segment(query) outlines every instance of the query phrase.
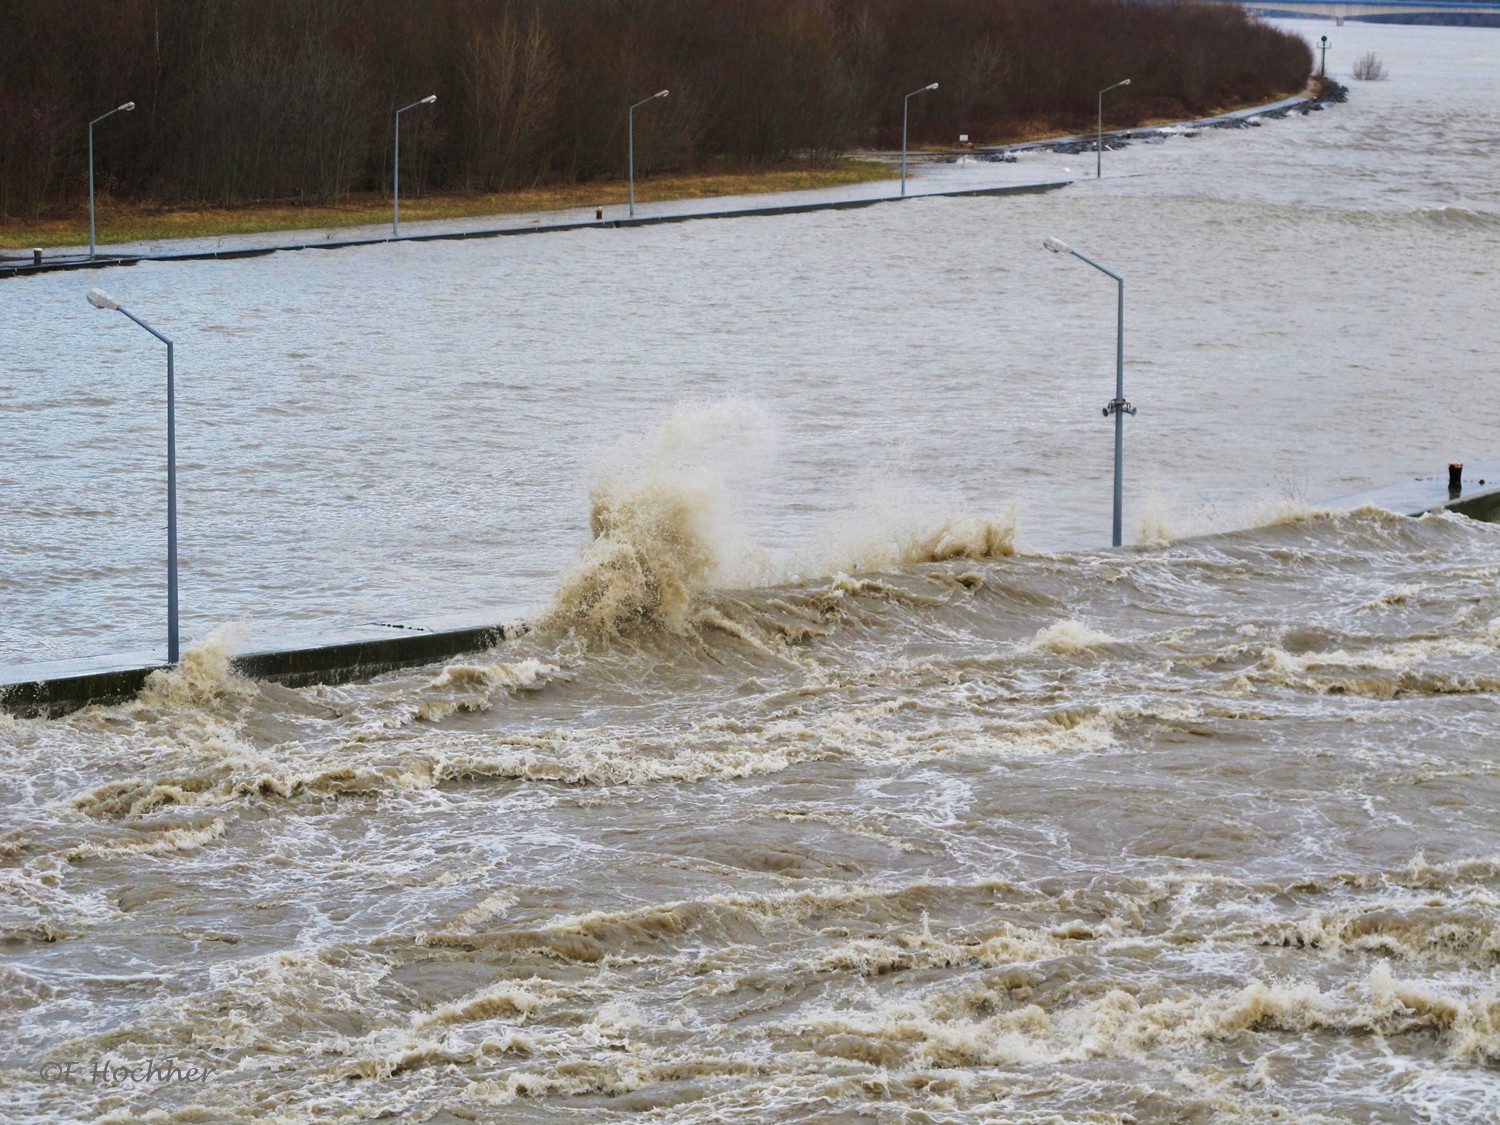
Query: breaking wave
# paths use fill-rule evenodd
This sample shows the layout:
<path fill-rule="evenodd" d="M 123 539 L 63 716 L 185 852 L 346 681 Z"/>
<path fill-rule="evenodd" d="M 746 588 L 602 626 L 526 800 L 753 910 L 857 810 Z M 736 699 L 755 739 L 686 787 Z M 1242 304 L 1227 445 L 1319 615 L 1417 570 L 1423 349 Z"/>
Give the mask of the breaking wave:
<path fill-rule="evenodd" d="M 605 641 L 645 624 L 680 637 L 721 620 L 702 604 L 706 593 L 730 586 L 761 586 L 786 580 L 789 572 L 802 573 L 806 565 L 771 563 L 769 552 L 753 546 L 737 522 L 734 484 L 755 476 L 775 445 L 769 422 L 760 411 L 732 401 L 699 408 L 679 408 L 649 442 L 606 460 L 590 492 L 591 541 L 583 548 L 579 562 L 565 575 L 541 622 L 544 628 L 578 633 L 592 641 Z M 854 535 L 820 560 L 821 574 L 849 569 L 870 570 L 963 559 L 983 560 L 1009 556 L 1015 552 L 1015 506 L 997 517 L 942 520 L 922 530 L 884 529 L 881 539 Z"/>
<path fill-rule="evenodd" d="M 151 673 L 133 705 L 138 713 L 188 711 L 238 706 L 253 698 L 258 690 L 255 682 L 239 675 L 232 669 L 231 658 L 246 636 L 246 628 L 238 623 L 216 627 L 202 640 L 186 647 L 178 665 Z"/>

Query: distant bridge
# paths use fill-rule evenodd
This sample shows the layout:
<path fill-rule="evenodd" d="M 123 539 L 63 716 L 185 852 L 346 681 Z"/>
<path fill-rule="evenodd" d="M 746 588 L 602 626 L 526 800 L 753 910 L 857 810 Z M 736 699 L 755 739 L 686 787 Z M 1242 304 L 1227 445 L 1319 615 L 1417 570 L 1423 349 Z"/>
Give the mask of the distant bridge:
<path fill-rule="evenodd" d="M 1408 14 L 1479 14 L 1500 16 L 1500 0 L 1219 0 L 1236 3 L 1250 10 L 1267 14 L 1292 14 L 1331 17 L 1341 24 L 1347 19 Z"/>

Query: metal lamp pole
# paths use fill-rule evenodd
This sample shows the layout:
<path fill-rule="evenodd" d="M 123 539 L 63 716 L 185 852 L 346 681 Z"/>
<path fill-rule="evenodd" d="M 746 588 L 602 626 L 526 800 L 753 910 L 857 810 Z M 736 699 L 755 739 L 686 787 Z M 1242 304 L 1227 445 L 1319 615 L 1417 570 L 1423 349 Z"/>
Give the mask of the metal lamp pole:
<path fill-rule="evenodd" d="M 633 217 L 635 213 L 634 168 L 633 122 L 633 116 L 636 109 L 654 100 L 665 98 L 669 95 L 669 90 L 664 89 L 628 107 L 628 136 L 629 216 Z"/>
<path fill-rule="evenodd" d="M 89 256 L 91 260 L 95 257 L 95 201 L 93 127 L 96 123 L 118 112 L 134 110 L 136 104 L 132 101 L 123 104 L 90 121 L 88 125 L 89 196 L 90 237 Z"/>
<path fill-rule="evenodd" d="M 1103 94 L 1117 88 L 1130 85 L 1132 79 L 1128 78 L 1098 92 L 1098 113 L 1096 129 L 1096 178 L 1102 178 L 1102 102 Z"/>
<path fill-rule="evenodd" d="M 1327 35 L 1322 35 L 1320 42 L 1321 57 L 1320 62 L 1320 78 L 1326 78 L 1326 54 L 1330 45 Z"/>
<path fill-rule="evenodd" d="M 167 561 L 168 603 L 168 662 L 175 665 L 179 660 L 179 625 L 177 559 L 175 432 L 174 344 L 170 339 L 120 305 L 110 294 L 95 287 L 87 295 L 88 302 L 97 308 L 121 313 L 164 343 L 167 349 L 167 475 L 168 486 Z"/>
<path fill-rule="evenodd" d="M 1122 277 L 1057 239 L 1050 237 L 1043 240 L 1044 247 L 1052 252 L 1070 254 L 1115 280 L 1118 286 L 1116 369 L 1116 396 L 1103 410 L 1104 416 L 1114 415 L 1115 439 L 1114 454 L 1113 545 L 1117 547 L 1122 544 L 1123 418 L 1125 414 L 1136 415 L 1136 408 L 1125 399 L 1123 393 L 1123 332 L 1124 282 Z"/>
<path fill-rule="evenodd" d="M 906 196 L 908 137 L 909 102 L 911 97 L 920 93 L 938 89 L 940 84 L 934 82 L 906 95 L 903 102 L 903 132 L 901 174 L 901 198 Z"/>
<path fill-rule="evenodd" d="M 400 114 L 417 106 L 434 103 L 437 99 L 435 93 L 408 105 L 395 110 L 395 137 L 393 175 L 393 194 L 394 198 L 393 213 L 393 237 L 399 237 L 399 138 Z"/>

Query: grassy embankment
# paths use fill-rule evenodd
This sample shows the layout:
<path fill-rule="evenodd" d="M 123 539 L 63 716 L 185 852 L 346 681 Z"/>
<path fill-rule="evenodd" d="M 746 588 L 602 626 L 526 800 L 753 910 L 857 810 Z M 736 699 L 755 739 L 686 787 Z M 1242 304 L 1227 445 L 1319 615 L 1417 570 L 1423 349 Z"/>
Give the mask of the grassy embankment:
<path fill-rule="evenodd" d="M 179 208 L 110 202 L 96 203 L 96 242 L 102 244 L 257 233 L 281 230 L 337 228 L 389 222 L 392 213 L 390 198 L 372 193 L 353 197 L 336 206 L 264 203 L 225 208 Z M 814 189 L 889 179 L 894 174 L 890 165 L 871 161 L 843 160 L 824 165 L 794 164 L 771 168 L 728 170 L 688 174 L 666 174 L 636 180 L 636 203 Z M 401 217 L 407 222 L 605 206 L 608 217 L 622 217 L 628 191 L 625 180 L 543 186 L 495 194 L 440 194 L 402 198 Z M 0 249 L 87 245 L 88 219 L 85 201 L 70 214 L 45 217 L 35 223 L 0 225 Z"/>

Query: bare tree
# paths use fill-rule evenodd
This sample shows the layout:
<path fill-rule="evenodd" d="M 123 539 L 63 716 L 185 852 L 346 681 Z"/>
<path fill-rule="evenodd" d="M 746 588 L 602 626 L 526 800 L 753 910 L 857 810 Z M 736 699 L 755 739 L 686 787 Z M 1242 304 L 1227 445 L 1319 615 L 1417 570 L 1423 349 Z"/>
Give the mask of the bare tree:
<path fill-rule="evenodd" d="M 1383 81 L 1389 76 L 1384 64 L 1374 52 L 1367 52 L 1359 57 L 1355 62 L 1351 72 L 1352 78 L 1362 81 Z"/>
<path fill-rule="evenodd" d="M 547 29 L 535 14 L 524 24 L 507 14 L 496 28 L 473 36 L 469 43 L 462 74 L 468 113 L 465 161 L 471 184 L 489 190 L 537 182 L 548 172 L 548 148 L 555 122 L 556 105 L 563 78 Z"/>
<path fill-rule="evenodd" d="M 65 125 L 56 97 L 28 101 L 8 91 L 0 90 L 0 218 L 13 217 L 35 220 L 51 186 L 59 152 L 64 145 Z"/>

